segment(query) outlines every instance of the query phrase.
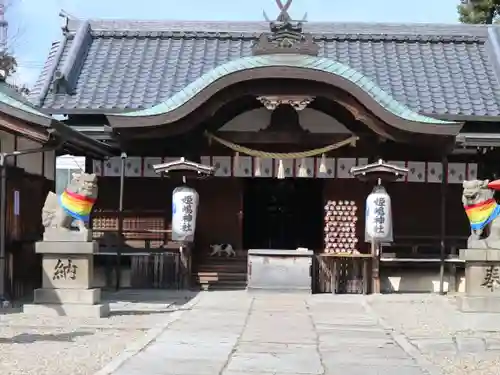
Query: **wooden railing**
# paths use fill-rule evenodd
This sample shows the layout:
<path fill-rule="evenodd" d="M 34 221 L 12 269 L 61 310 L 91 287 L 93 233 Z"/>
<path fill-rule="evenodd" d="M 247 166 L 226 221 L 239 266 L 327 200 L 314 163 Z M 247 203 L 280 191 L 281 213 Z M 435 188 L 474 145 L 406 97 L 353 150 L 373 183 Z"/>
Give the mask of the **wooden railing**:
<path fill-rule="evenodd" d="M 125 212 L 121 213 L 114 211 L 101 211 L 95 213 L 92 222 L 94 239 L 100 243 L 98 256 L 107 260 L 103 261 L 109 273 L 109 268 L 114 268 L 116 276 L 115 284 L 117 289 L 121 287 L 122 262 L 130 263 L 131 274 L 130 278 L 131 288 L 156 288 L 181 289 L 189 287 L 191 262 L 190 255 L 191 249 L 183 247 L 178 243 L 171 241 L 171 233 L 164 215 L 160 212 Z"/>
<path fill-rule="evenodd" d="M 323 293 L 350 294 L 367 294 L 371 292 L 371 262 L 372 258 L 370 254 L 345 254 L 325 253 L 317 255 L 315 260 L 317 272 L 316 273 L 317 292 Z"/>
<path fill-rule="evenodd" d="M 441 237 L 437 235 L 436 236 L 426 235 L 421 236 L 409 235 L 402 235 L 400 236 L 395 236 L 394 242 L 388 246 L 383 246 L 382 253 L 382 260 L 388 262 L 395 262 L 396 261 L 400 263 L 409 262 L 415 263 L 421 261 L 424 263 L 441 262 Z M 446 252 L 445 253 L 445 259 L 453 259 L 458 257 L 458 249 L 465 248 L 467 241 L 467 236 L 445 236 L 444 239 Z"/>
<path fill-rule="evenodd" d="M 443 259 L 441 255 L 441 236 L 409 236 L 396 236 L 391 246 L 383 246 L 380 261 L 382 266 L 402 266 L 406 264 L 412 264 L 411 268 L 420 267 L 438 267 L 442 264 L 447 266 L 450 277 L 449 290 L 456 290 L 457 268 L 462 267 L 465 263 L 458 258 L 458 249 L 466 247 L 467 236 L 444 236 L 446 252 Z M 315 274 L 316 284 L 316 291 L 322 293 L 369 293 L 372 282 L 371 266 L 372 256 L 368 254 L 354 254 L 350 255 L 340 254 L 319 254 L 316 258 L 316 270 Z"/>

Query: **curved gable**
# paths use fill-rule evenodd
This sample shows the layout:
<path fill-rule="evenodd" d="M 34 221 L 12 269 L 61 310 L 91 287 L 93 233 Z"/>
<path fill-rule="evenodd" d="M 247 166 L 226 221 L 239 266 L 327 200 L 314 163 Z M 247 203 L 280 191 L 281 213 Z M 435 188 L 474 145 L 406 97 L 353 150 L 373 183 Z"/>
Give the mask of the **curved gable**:
<path fill-rule="evenodd" d="M 271 74 L 265 75 L 265 69 L 272 68 L 289 68 L 289 78 L 311 79 L 332 84 L 350 93 L 367 108 L 389 124 L 404 131 L 427 133 L 436 132 L 443 135 L 456 135 L 461 128 L 461 124 L 449 121 L 444 121 L 418 114 L 407 106 L 399 102 L 364 75 L 345 65 L 328 58 L 289 54 L 291 55 L 265 55 L 246 57 L 235 60 L 219 66 L 197 79 L 182 90 L 164 102 L 147 109 L 118 114 L 111 114 L 107 116 L 111 125 L 115 127 L 142 126 L 154 126 L 174 122 L 191 112 L 203 103 L 202 97 L 207 99 L 228 85 L 257 78 L 274 78 Z M 317 72 L 322 73 L 320 78 L 308 77 L 308 72 Z M 252 74 L 248 74 L 249 70 L 253 70 Z"/>

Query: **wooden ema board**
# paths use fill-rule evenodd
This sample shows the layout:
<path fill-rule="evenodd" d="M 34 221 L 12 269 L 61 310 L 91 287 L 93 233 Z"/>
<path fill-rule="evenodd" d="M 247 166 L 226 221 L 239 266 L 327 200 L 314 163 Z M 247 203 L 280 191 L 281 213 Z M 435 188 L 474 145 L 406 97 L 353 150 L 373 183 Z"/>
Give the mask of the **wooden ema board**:
<path fill-rule="evenodd" d="M 325 206 L 325 226 L 324 231 L 325 239 L 325 252 L 330 253 L 336 253 L 348 255 L 359 253 L 357 246 L 358 240 L 356 236 L 356 227 L 358 219 L 357 214 L 358 208 L 355 201 L 342 200 L 338 201 L 328 200 Z"/>

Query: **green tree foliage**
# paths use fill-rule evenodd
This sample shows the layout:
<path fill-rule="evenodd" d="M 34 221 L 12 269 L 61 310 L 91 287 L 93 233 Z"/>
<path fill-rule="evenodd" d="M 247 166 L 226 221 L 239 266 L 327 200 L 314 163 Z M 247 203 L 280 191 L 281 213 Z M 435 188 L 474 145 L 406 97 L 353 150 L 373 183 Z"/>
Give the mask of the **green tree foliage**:
<path fill-rule="evenodd" d="M 16 72 L 17 64 L 16 58 L 6 51 L 0 51 L 0 76 L 4 79 L 6 79 L 11 76 Z"/>
<path fill-rule="evenodd" d="M 472 24 L 492 24 L 498 22 L 500 14 L 500 0 L 462 0 L 460 5 L 458 5 L 459 20 L 463 23 Z"/>
<path fill-rule="evenodd" d="M 11 48 L 12 44 L 17 40 L 16 36 L 19 36 L 19 29 L 12 38 L 12 35 L 7 41 L 2 41 L 4 44 L 0 50 L 0 81 L 7 82 L 12 80 L 13 76 L 16 72 L 18 64 L 15 55 L 11 52 Z M 20 85 L 9 83 L 9 87 L 10 86 L 24 96 L 29 94 L 29 88 L 25 85 Z M 9 8 L 9 7 L 13 5 L 17 0 L 8 0 L 3 2 L 3 10 L 6 14 Z"/>
<path fill-rule="evenodd" d="M 8 81 L 11 76 L 16 72 L 17 64 L 15 57 L 6 51 L 0 51 L 0 81 Z M 9 85 L 18 92 L 23 95 L 29 95 L 29 89 L 26 85 L 22 85 L 22 86 L 10 83 Z"/>

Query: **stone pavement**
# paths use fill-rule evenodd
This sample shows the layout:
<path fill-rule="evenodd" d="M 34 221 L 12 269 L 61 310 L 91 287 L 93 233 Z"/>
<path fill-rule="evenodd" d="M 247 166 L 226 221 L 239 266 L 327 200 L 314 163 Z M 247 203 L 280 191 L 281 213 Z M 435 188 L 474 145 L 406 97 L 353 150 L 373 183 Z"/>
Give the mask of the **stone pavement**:
<path fill-rule="evenodd" d="M 429 375 L 440 374 L 435 367 L 402 335 L 387 327 L 363 296 L 343 296 L 321 295 L 310 296 L 292 295 L 250 295 L 243 291 L 235 292 L 206 292 L 197 297 L 198 302 L 164 330 L 156 339 L 120 366 L 112 375 L 251 375 L 264 374 L 287 375 L 302 374 L 333 375 L 337 374 L 362 375 Z"/>

